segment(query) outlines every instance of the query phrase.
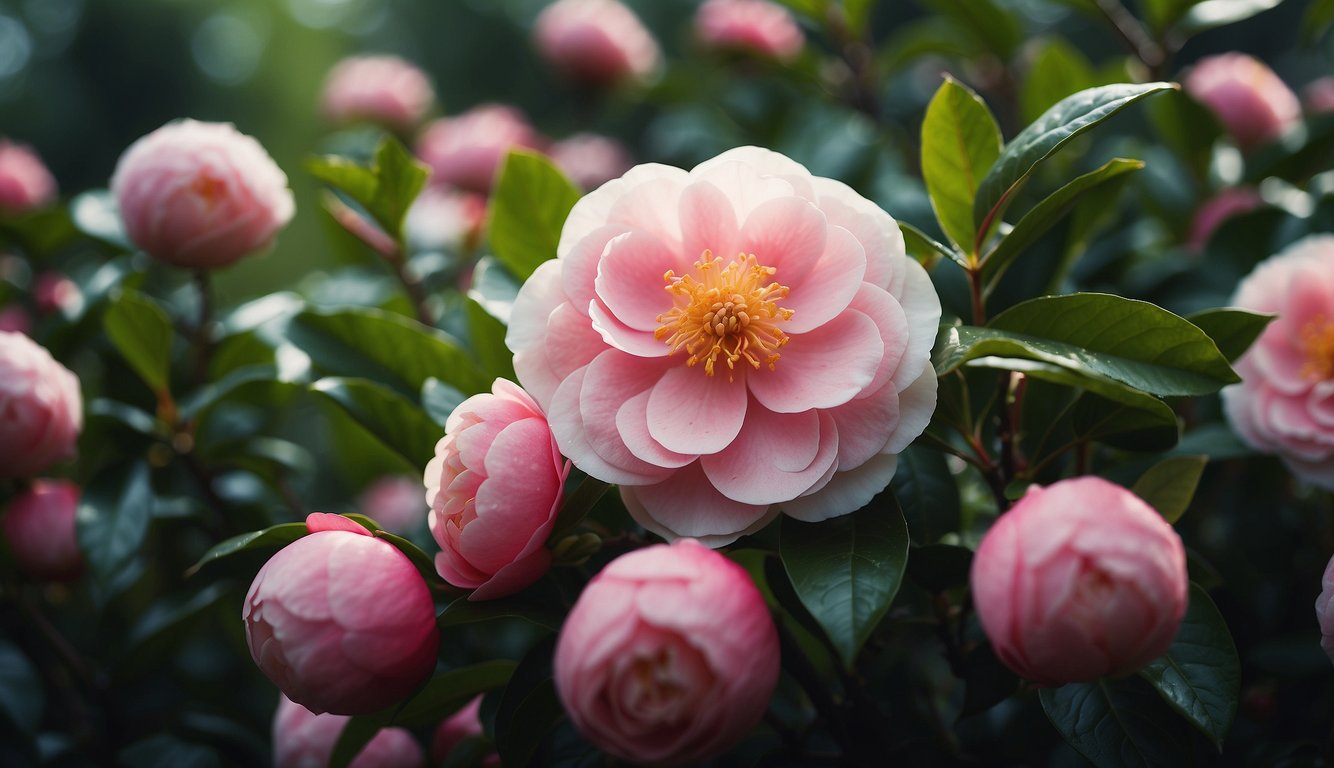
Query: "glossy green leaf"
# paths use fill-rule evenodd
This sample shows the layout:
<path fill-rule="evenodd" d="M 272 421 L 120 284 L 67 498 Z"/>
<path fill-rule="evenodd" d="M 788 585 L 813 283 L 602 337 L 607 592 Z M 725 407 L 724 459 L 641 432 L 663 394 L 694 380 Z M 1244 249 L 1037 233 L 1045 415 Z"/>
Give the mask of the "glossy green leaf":
<path fill-rule="evenodd" d="M 501 599 L 475 602 L 462 597 L 455 600 L 447 606 L 437 619 L 437 624 L 441 629 L 508 618 L 519 619 L 554 632 L 560 629 L 564 616 L 559 610 L 525 599 L 521 594 Z"/>
<path fill-rule="evenodd" d="M 1210 29 L 1243 21 L 1278 6 L 1283 0 L 1206 0 L 1196 3 L 1189 8 L 1175 25 L 1176 29 L 1184 35 L 1189 36 Z"/>
<path fill-rule="evenodd" d="M 1230 362 L 1237 360 L 1251 345 L 1276 316 L 1256 313 L 1234 308 L 1218 308 L 1206 310 L 1191 315 L 1186 318 L 1211 337 L 1219 349 Z"/>
<path fill-rule="evenodd" d="M 450 415 L 454 409 L 466 399 L 465 395 L 454 388 L 434 378 L 429 378 L 423 384 L 420 398 L 423 408 L 433 421 L 443 429 Z"/>
<path fill-rule="evenodd" d="M 1184 515 L 1191 502 L 1209 456 L 1176 456 L 1168 458 L 1152 467 L 1143 474 L 1131 489 L 1133 493 L 1151 505 L 1170 523 L 1174 524 Z"/>
<path fill-rule="evenodd" d="M 400 455 L 411 466 L 423 466 L 434 454 L 434 447 L 442 435 L 440 429 L 430 417 L 415 404 L 386 388 L 371 381 L 360 379 L 328 377 L 317 381 L 310 386 L 310 391 L 338 405 L 345 413 L 389 448 Z"/>
<path fill-rule="evenodd" d="M 1175 413 L 1167 404 L 1155 397 L 1138 393 L 1139 398 L 1108 398 L 1086 391 L 1071 408 L 1070 423 L 1075 435 L 1081 438 L 1128 450 L 1145 451 L 1158 451 L 1170 449 L 1177 444 L 1180 437 L 1180 425 Z"/>
<path fill-rule="evenodd" d="M 815 523 L 805 523 L 792 518 L 783 519 L 780 542 L 781 559 L 801 602 L 819 623 L 848 667 L 853 665 L 860 649 L 888 609 L 901 585 L 908 558 L 909 534 L 902 513 L 891 492 L 882 492 L 866 506 L 853 513 Z"/>
<path fill-rule="evenodd" d="M 41 722 L 45 699 L 45 692 L 41 678 L 33 664 L 20 648 L 4 638 L 0 638 L 0 715 L 22 731 L 32 733 L 36 731 Z"/>
<path fill-rule="evenodd" d="M 378 145 L 370 167 L 361 166 L 343 157 L 329 156 L 313 158 L 307 162 L 307 168 L 314 176 L 341 191 L 364 208 L 381 228 L 393 238 L 401 241 L 403 222 L 410 207 L 423 188 L 430 173 L 429 168 L 416 159 L 397 139 L 386 137 Z"/>
<path fill-rule="evenodd" d="M 1055 37 L 1045 39 L 1030 63 L 1019 90 L 1020 113 L 1026 123 L 1034 122 L 1048 109 L 1067 96 L 1096 85 L 1096 77 L 1091 63 L 1084 54 L 1062 38 Z"/>
<path fill-rule="evenodd" d="M 90 417 L 102 417 L 116 422 L 142 435 L 151 436 L 158 434 L 159 429 L 164 429 L 153 415 L 133 406 L 104 398 L 98 398 L 88 403 L 87 412 Z"/>
<path fill-rule="evenodd" d="M 467 318 L 472 349 L 477 357 L 480 369 L 483 375 L 489 378 L 503 378 L 513 381 L 517 380 L 513 365 L 513 356 L 505 346 L 506 326 L 486 311 L 484 307 L 473 299 L 466 299 L 465 311 Z"/>
<path fill-rule="evenodd" d="M 568 213 L 580 197 L 579 191 L 555 166 L 550 160 L 535 152 L 516 150 L 508 155 L 500 171 L 490 206 L 488 232 L 495 257 L 520 279 L 526 279 L 540 264 L 555 257 L 561 231 Z"/>
<path fill-rule="evenodd" d="M 169 371 L 173 333 L 170 318 L 155 302 L 140 293 L 126 290 L 115 297 L 104 315 L 104 325 L 107 336 L 140 378 L 157 394 L 169 392 Z"/>
<path fill-rule="evenodd" d="M 898 222 L 904 238 L 906 251 L 909 256 L 915 259 L 928 271 L 932 270 L 942 257 L 948 258 L 966 269 L 969 265 L 966 257 L 955 249 L 939 242 L 912 225 L 902 222 Z"/>
<path fill-rule="evenodd" d="M 979 185 L 1000 153 L 1002 144 L 1000 130 L 985 103 L 970 89 L 948 75 L 928 105 L 921 132 L 922 172 L 932 206 L 942 229 L 953 243 L 965 252 L 972 252 L 977 229 L 972 217 L 973 201 Z"/>
<path fill-rule="evenodd" d="M 80 549 L 97 578 L 107 580 L 114 576 L 138 553 L 148 531 L 154 500 L 148 465 L 141 460 L 127 465 L 117 466 L 98 474 L 84 490 L 79 503 L 76 520 L 77 534 Z"/>
<path fill-rule="evenodd" d="M 1009 13 L 994 0 L 921 0 L 924 5 L 935 10 L 952 21 L 981 45 L 1004 62 L 1010 58 L 1023 38 L 1023 31 L 1016 15 Z"/>
<path fill-rule="evenodd" d="M 495 737 L 502 765 L 530 766 L 551 732 L 564 715 L 552 678 L 552 663 L 555 647 L 555 636 L 539 643 L 522 659 L 501 696 L 495 719 Z"/>
<path fill-rule="evenodd" d="M 1150 768 L 1191 764 L 1190 731 L 1158 698 L 1154 690 L 1139 679 L 1134 677 L 1117 680 L 1104 680 L 1092 683 L 1075 683 L 1039 690 L 1039 698 L 1044 712 L 1067 742 L 1098 768 Z"/>
<path fill-rule="evenodd" d="M 920 446 L 912 446 L 899 455 L 898 465 L 891 486 L 903 512 L 912 540 L 919 544 L 932 544 L 945 534 L 958 528 L 960 522 L 961 508 L 958 484 L 949 470 L 944 453 Z"/>
<path fill-rule="evenodd" d="M 280 548 L 306 535 L 308 531 L 305 522 L 292 522 L 275 525 L 264 529 L 241 534 L 219 543 L 211 548 L 189 569 L 188 574 L 193 574 L 209 563 L 241 552 L 262 549 L 275 549 Z"/>
<path fill-rule="evenodd" d="M 503 324 L 508 324 L 513 304 L 521 284 L 500 263 L 490 256 L 482 256 L 474 267 L 471 286 L 468 291 L 468 297 L 479 305 L 490 315 Z"/>

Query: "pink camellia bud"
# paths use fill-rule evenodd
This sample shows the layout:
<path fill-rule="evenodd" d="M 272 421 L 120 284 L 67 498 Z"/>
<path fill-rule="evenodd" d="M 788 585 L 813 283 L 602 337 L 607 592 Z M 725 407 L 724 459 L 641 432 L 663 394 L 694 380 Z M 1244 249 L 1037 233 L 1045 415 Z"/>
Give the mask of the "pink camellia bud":
<path fill-rule="evenodd" d="M 33 299 L 38 313 L 48 313 L 62 312 L 80 305 L 83 299 L 82 294 L 77 284 L 64 275 L 56 272 L 42 272 L 36 277 L 33 287 Z"/>
<path fill-rule="evenodd" d="M 427 127 L 418 141 L 417 154 L 432 170 L 431 183 L 443 184 L 482 194 L 489 193 L 501 163 L 511 149 L 520 147 L 533 148 L 541 144 L 540 137 L 520 111 L 512 107 L 498 104 L 483 104 L 455 117 L 436 120 Z"/>
<path fill-rule="evenodd" d="M 1328 75 L 1311 82 L 1302 89 L 1302 101 L 1307 112 L 1312 115 L 1320 115 L 1334 112 L 1334 75 Z"/>
<path fill-rule="evenodd" d="M 284 173 L 254 138 L 240 133 L 232 124 L 199 122 L 187 119 L 169 123 L 134 142 L 119 159 L 111 183 L 129 238 L 152 257 L 183 268 L 202 269 L 224 267 L 248 254 L 266 249 L 294 214 L 294 201 Z"/>
<path fill-rule="evenodd" d="M 18 565 L 31 576 L 42 580 L 67 581 L 78 577 L 83 569 L 84 563 L 76 536 L 76 520 L 80 491 L 73 483 L 61 480 L 38 480 L 12 501 L 3 518 L 4 533 Z"/>
<path fill-rule="evenodd" d="M 322 107 L 326 116 L 335 123 L 370 122 L 398 130 L 409 130 L 422 119 L 434 103 L 435 95 L 429 79 L 423 71 L 400 57 L 390 55 L 351 56 L 337 63 L 327 76 L 322 96 Z"/>
<path fill-rule="evenodd" d="M 254 579 L 242 608 L 249 648 L 257 665 L 288 697 L 313 712 L 354 715 L 376 711 L 408 696 L 434 669 L 439 639 L 430 589 L 405 554 L 346 517 L 315 512 L 306 519 L 310 534 L 283 548 L 267 562 Z"/>
<path fill-rule="evenodd" d="M 592 190 L 613 179 L 621 176 L 633 166 L 633 160 L 624 146 L 611 138 L 591 133 L 580 133 L 553 144 L 547 153 L 555 164 L 573 181 L 584 190 Z"/>
<path fill-rule="evenodd" d="M 448 418 L 445 432 L 424 472 L 429 528 L 442 551 L 435 558 L 437 571 L 450 584 L 473 591 L 470 600 L 487 600 L 514 593 L 538 579 L 550 567 L 551 555 L 545 546 L 561 504 L 564 481 L 570 466 L 563 460 L 542 410 L 525 391 L 504 379 L 494 381 L 491 394 L 478 394 L 462 402 Z"/>
<path fill-rule="evenodd" d="M 48 351 L 21 333 L 0 332 L 0 469 L 0 477 L 28 477 L 43 471 L 55 463 L 73 456 L 82 426 L 82 400 L 78 378 L 74 374 L 51 357 Z"/>
<path fill-rule="evenodd" d="M 1253 57 L 1239 53 L 1227 53 L 1201 59 L 1183 81 L 1186 92 L 1213 111 L 1240 148 L 1249 150 L 1275 139 L 1300 119 L 1301 108 L 1296 95 L 1268 66 Z"/>
<path fill-rule="evenodd" d="M 425 251 L 454 250 L 472 251 L 480 242 L 485 226 L 487 211 L 487 201 L 483 195 L 435 186 L 425 188 L 409 209 L 404 225 L 407 238 L 415 250 Z"/>
<path fill-rule="evenodd" d="M 0 308 L 0 332 L 30 334 L 32 327 L 32 322 L 30 316 L 21 306 L 15 305 Z"/>
<path fill-rule="evenodd" d="M 441 764 L 465 739 L 482 735 L 483 731 L 479 716 L 482 697 L 477 696 L 460 710 L 440 723 L 433 735 L 431 750 L 431 758 L 436 765 Z M 499 756 L 493 753 L 483 759 L 482 765 L 488 768 L 494 768 L 500 765 Z"/>
<path fill-rule="evenodd" d="M 534 40 L 539 53 L 562 74 L 576 83 L 593 87 L 606 87 L 622 82 L 647 79 L 658 66 L 661 56 L 657 43 L 633 11 L 617 0 L 556 0 L 537 17 L 534 30 Z"/>
<path fill-rule="evenodd" d="M 23 214 L 46 207 L 55 201 L 57 191 L 56 182 L 38 156 L 30 147 L 0 138 L 0 214 Z"/>
<path fill-rule="evenodd" d="M 790 61 L 799 54 L 804 44 L 804 35 L 788 10 L 767 0 L 707 0 L 697 11 L 694 23 L 696 38 L 703 47 L 711 49 L 743 51 L 782 61 Z"/>
<path fill-rule="evenodd" d="M 274 768 L 322 768 L 328 766 L 339 737 L 350 717 L 331 714 L 317 714 L 281 695 L 274 719 L 273 728 Z M 421 748 L 409 732 L 401 728 L 382 728 L 349 763 L 349 768 L 420 768 L 425 765 L 425 757 Z"/>
<path fill-rule="evenodd" d="M 1315 610 L 1317 619 L 1321 632 L 1321 647 L 1334 663 L 1334 610 L 1331 610 L 1331 603 L 1334 599 L 1334 558 L 1332 558 L 1326 568 L 1322 577 L 1322 590 L 1315 602 Z"/>
<path fill-rule="evenodd" d="M 973 597 L 981 623 L 999 659 L 1019 675 L 1038 684 L 1052 686 L 1132 673 L 1170 648 L 1186 608 L 1188 585 L 1183 544 L 1173 528 L 1146 503 L 1125 489 L 1093 475 L 1061 481 L 1044 488 L 1035 485 L 987 532 L 974 556 L 971 573 Z"/>
<path fill-rule="evenodd" d="M 403 476 L 385 476 L 373 482 L 362 494 L 358 502 L 358 508 L 388 531 L 401 534 L 413 531 L 425 520 L 427 509 L 422 500 L 422 486 L 415 478 Z"/>
<path fill-rule="evenodd" d="M 1259 208 L 1264 202 L 1257 190 L 1249 187 L 1230 187 L 1219 191 L 1216 195 L 1203 202 L 1195 212 L 1187 239 L 1187 246 L 1190 250 L 1198 252 L 1203 250 L 1216 230 L 1228 219 Z"/>
<path fill-rule="evenodd" d="M 554 659 L 555 682 L 561 702 L 579 731 L 601 749 L 634 763 L 681 764 L 715 757 L 740 741 L 761 719 L 778 680 L 780 655 L 777 634 L 763 598 L 743 568 L 691 539 L 679 539 L 670 545 L 656 545 L 628 553 L 611 562 L 587 585 L 561 628 Z"/>

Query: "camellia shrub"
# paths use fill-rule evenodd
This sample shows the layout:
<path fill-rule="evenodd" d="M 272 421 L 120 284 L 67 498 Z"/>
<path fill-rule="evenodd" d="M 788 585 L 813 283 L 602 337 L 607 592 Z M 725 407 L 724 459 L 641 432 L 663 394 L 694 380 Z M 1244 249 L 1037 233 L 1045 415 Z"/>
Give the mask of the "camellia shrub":
<path fill-rule="evenodd" d="M 461 75 L 367 45 L 313 79 L 305 109 L 326 134 L 295 163 L 241 119 L 145 118 L 98 188 L 59 186 L 28 135 L 0 139 L 0 764 L 60 766 L 995 765 L 1318 765 L 1334 758 L 1334 517 L 1334 129 L 1328 100 L 1334 3 L 1270 0 L 919 0 L 911 12 L 872 0 L 560 1 L 428 8 L 528 44 L 515 65 L 544 84 L 531 104 L 455 99 Z M 250 264 L 304 258 L 311 274 L 290 285 L 228 280 Z M 325 228 L 313 254 L 290 247 L 304 221 Z"/>

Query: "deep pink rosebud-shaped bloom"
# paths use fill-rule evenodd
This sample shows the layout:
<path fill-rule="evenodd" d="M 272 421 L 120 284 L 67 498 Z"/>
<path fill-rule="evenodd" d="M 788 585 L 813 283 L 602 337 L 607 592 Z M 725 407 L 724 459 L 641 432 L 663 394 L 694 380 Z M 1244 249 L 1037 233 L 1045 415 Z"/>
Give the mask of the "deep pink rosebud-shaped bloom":
<path fill-rule="evenodd" d="M 1315 603 L 1315 610 L 1322 637 L 1321 642 L 1321 647 L 1334 663 L 1334 610 L 1331 610 L 1331 602 L 1334 602 L 1334 557 L 1329 563 L 1322 577 L 1322 590 Z"/>
<path fill-rule="evenodd" d="M 1294 474 L 1321 487 L 1334 489 L 1334 235 L 1317 235 L 1303 239 L 1258 265 L 1240 284 L 1230 304 L 1252 311 L 1277 315 L 1234 366 L 1243 381 L 1222 390 L 1224 410 L 1234 430 L 1251 448 L 1279 455 Z"/>
<path fill-rule="evenodd" d="M 30 575 L 39 579 L 61 581 L 74 579 L 82 572 L 84 561 L 77 541 L 76 520 L 80 491 L 73 483 L 61 480 L 38 480 L 11 502 L 3 520 L 3 528 L 11 550 L 19 566 Z"/>
<path fill-rule="evenodd" d="M 26 334 L 30 333 L 32 328 L 32 321 L 29 315 L 20 305 L 10 305 L 0 309 L 0 332 L 6 332 Z"/>
<path fill-rule="evenodd" d="M 534 30 L 534 39 L 539 53 L 561 73 L 575 82 L 591 86 L 609 86 L 623 81 L 644 80 L 658 67 L 661 56 L 657 43 L 633 11 L 617 0 L 556 0 L 537 17 Z"/>
<path fill-rule="evenodd" d="M 469 191 L 485 194 L 490 191 L 502 161 L 511 149 L 538 147 L 542 139 L 520 111 L 512 107 L 498 104 L 483 104 L 455 117 L 438 119 L 428 126 L 418 141 L 417 152 L 422 161 L 432 168 L 431 183 L 445 184 Z"/>
<path fill-rule="evenodd" d="M 584 190 L 592 190 L 604 183 L 622 175 L 634 164 L 627 149 L 617 141 L 607 137 L 590 133 L 580 133 L 555 143 L 548 149 L 548 154 L 556 165 L 573 181 Z"/>
<path fill-rule="evenodd" d="M 891 481 L 899 454 L 926 426 L 935 407 L 937 382 L 928 358 L 938 329 L 940 302 L 924 269 L 907 256 L 896 220 L 841 182 L 812 176 L 802 165 L 771 151 L 747 147 L 730 151 L 689 171 L 658 165 L 640 165 L 578 201 L 564 225 L 556 258 L 541 265 L 523 286 L 514 305 L 507 337 L 520 381 L 546 411 L 562 453 L 589 475 L 620 485 L 627 506 L 642 526 L 669 539 L 687 536 L 718 547 L 764 525 L 781 511 L 802 520 L 817 521 L 858 510 Z"/>
<path fill-rule="evenodd" d="M 436 555 L 436 567 L 442 578 L 455 586 L 474 590 L 469 599 L 484 600 L 510 595 L 537 580 L 550 566 L 551 556 L 545 545 L 559 510 L 568 466 L 563 460 L 541 408 L 526 392 L 504 379 L 494 381 L 491 394 L 474 395 L 459 405 L 447 419 L 446 431 L 424 473 L 429 527 L 442 551 Z"/>
<path fill-rule="evenodd" d="M 561 630 L 554 659 L 555 683 L 563 706 L 579 730 L 599 748 L 634 763 L 681 764 L 714 757 L 740 741 L 761 719 L 778 680 L 780 655 L 776 630 L 762 597 L 742 567 L 690 539 L 633 551 L 612 561 L 585 587 Z"/>
<path fill-rule="evenodd" d="M 1249 187 L 1230 187 L 1221 190 L 1212 197 L 1202 203 L 1195 212 L 1187 239 L 1187 247 L 1194 251 L 1202 251 L 1208 243 L 1214 232 L 1228 219 L 1254 210 L 1263 204 L 1263 200 L 1256 189 Z"/>
<path fill-rule="evenodd" d="M 360 511 L 370 517 L 387 530 L 400 534 L 413 531 L 425 520 L 427 509 L 423 502 L 421 485 L 414 477 L 398 476 L 387 476 L 374 481 L 362 494 L 358 502 Z"/>
<path fill-rule="evenodd" d="M 999 659 L 1023 678 L 1048 686 L 1132 673 L 1167 650 L 1173 642 L 1187 604 L 1188 584 L 1184 548 L 1178 535 L 1158 513 L 1131 492 L 1098 477 L 1088 476 L 1058 482 L 1044 488 L 1035 486 L 987 532 L 975 554 L 971 572 L 973 598 L 984 629 Z"/>
<path fill-rule="evenodd" d="M 431 753 L 432 760 L 437 764 L 442 763 L 454 749 L 467 738 L 482 735 L 483 729 L 479 716 L 482 697 L 479 695 L 453 715 L 441 722 L 433 734 Z M 499 757 L 493 753 L 485 758 L 482 764 L 488 768 L 500 765 Z"/>
<path fill-rule="evenodd" d="M 695 36 L 702 46 L 713 49 L 745 51 L 782 61 L 789 61 L 799 54 L 804 44 L 804 35 L 789 11 L 781 6 L 767 0 L 708 0 L 699 7 L 694 20 Z"/>
<path fill-rule="evenodd" d="M 412 128 L 422 119 L 434 103 L 435 95 L 429 79 L 422 70 L 398 56 L 386 55 L 351 56 L 337 63 L 327 75 L 322 96 L 323 111 L 330 120 L 337 123 L 367 121 L 400 130 Z"/>
<path fill-rule="evenodd" d="M 0 332 L 0 477 L 28 477 L 41 472 L 53 464 L 74 455 L 78 436 L 82 427 L 82 399 L 78 379 L 73 373 L 52 358 L 48 351 L 21 333 Z"/>
<path fill-rule="evenodd" d="M 57 191 L 56 182 L 39 157 L 30 147 L 0 138 L 0 214 L 23 214 L 46 207 L 55 201 Z"/>
<path fill-rule="evenodd" d="M 326 768 L 349 717 L 332 714 L 316 714 L 281 695 L 273 724 L 274 768 Z M 370 740 L 349 764 L 349 768 L 420 768 L 425 765 L 425 756 L 420 746 L 409 732 L 401 728 L 383 728 Z"/>
<path fill-rule="evenodd" d="M 226 266 L 248 254 L 268 248 L 277 234 L 294 215 L 294 201 L 284 173 L 254 138 L 240 133 L 232 124 L 199 122 L 187 119 L 169 123 L 134 142 L 119 159 L 111 183 L 129 238 L 151 256 L 167 263 L 186 268 L 216 268 Z"/>
<path fill-rule="evenodd" d="M 1251 149 L 1275 139 L 1300 119 L 1301 109 L 1296 95 L 1268 66 L 1253 57 L 1239 53 L 1227 53 L 1201 59 L 1183 81 L 1186 92 L 1213 111 L 1241 149 Z"/>
<path fill-rule="evenodd" d="M 404 698 L 434 670 L 438 643 L 434 606 L 429 588 L 409 559 L 395 547 L 344 516 L 315 513 L 306 519 L 310 534 L 283 548 L 262 567 L 251 586 L 242 609 L 248 643 L 257 666 L 290 698 L 315 713 L 362 714 L 375 711 Z"/>

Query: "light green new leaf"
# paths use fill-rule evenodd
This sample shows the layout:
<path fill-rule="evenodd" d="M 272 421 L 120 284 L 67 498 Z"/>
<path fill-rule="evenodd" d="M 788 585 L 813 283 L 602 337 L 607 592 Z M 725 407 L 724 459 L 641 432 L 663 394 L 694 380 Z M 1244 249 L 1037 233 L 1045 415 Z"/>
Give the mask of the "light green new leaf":
<path fill-rule="evenodd" d="M 965 85 L 947 76 L 928 106 L 922 128 L 922 172 L 932 206 L 942 229 L 953 243 L 965 252 L 971 252 L 977 235 L 972 216 L 973 201 L 979 185 L 1000 154 L 1002 142 L 999 128 L 984 102 Z"/>
<path fill-rule="evenodd" d="M 325 398 L 339 406 L 344 412 L 392 451 L 399 454 L 410 466 L 423 466 L 434 454 L 434 446 L 442 435 L 436 424 L 420 407 L 390 390 L 369 380 L 345 378 L 327 377 L 310 384 L 310 391 Z"/>
<path fill-rule="evenodd" d="M 1148 469 L 1137 481 L 1131 489 L 1133 493 L 1154 507 L 1169 523 L 1174 524 L 1184 515 L 1194 495 L 1205 466 L 1208 462 L 1208 456 L 1192 455 L 1170 457 Z"/>
<path fill-rule="evenodd" d="M 397 139 L 386 137 L 378 145 L 369 169 L 343 157 L 327 156 L 312 158 L 305 164 L 310 173 L 346 195 L 365 209 L 382 229 L 394 239 L 401 242 L 403 225 L 408 210 L 425 185 L 430 173 L 429 168 L 416 159 Z"/>
<path fill-rule="evenodd" d="M 104 325 L 107 336 L 133 369 L 155 394 L 160 395 L 169 392 L 169 370 L 173 332 L 169 316 L 155 302 L 142 294 L 129 290 L 118 293 L 104 315 Z"/>
<path fill-rule="evenodd" d="M 527 279 L 540 264 L 555 257 L 561 231 L 568 214 L 580 197 L 579 191 L 550 160 L 534 152 L 515 150 L 508 155 L 501 169 L 491 203 L 488 230 L 491 244 L 496 258 L 521 279 Z"/>
<path fill-rule="evenodd" d="M 909 256 L 915 259 L 929 272 L 942 257 L 948 258 L 966 269 L 969 267 L 968 259 L 953 247 L 940 243 L 912 225 L 902 222 L 898 222 L 899 226 L 904 238 L 906 251 Z"/>
<path fill-rule="evenodd" d="M 1022 82 L 1019 93 L 1020 110 L 1024 121 L 1030 123 L 1036 120 L 1048 109 L 1062 99 L 1081 90 L 1094 86 L 1097 81 L 1092 65 L 1084 54 L 1061 38 L 1050 38 L 1045 40 L 1032 61 Z"/>

